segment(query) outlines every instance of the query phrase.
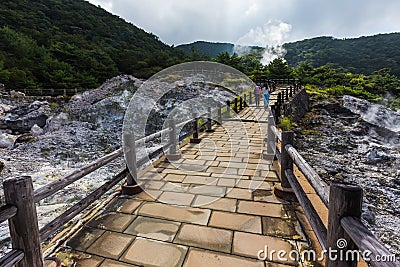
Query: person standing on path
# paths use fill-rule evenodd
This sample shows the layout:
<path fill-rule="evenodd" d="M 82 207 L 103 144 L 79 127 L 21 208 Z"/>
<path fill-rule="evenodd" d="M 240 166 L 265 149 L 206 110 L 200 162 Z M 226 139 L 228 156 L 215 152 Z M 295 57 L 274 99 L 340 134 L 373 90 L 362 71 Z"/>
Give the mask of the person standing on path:
<path fill-rule="evenodd" d="M 264 108 L 268 108 L 269 100 L 270 96 L 270 92 L 269 87 L 267 84 L 264 84 L 262 89 L 264 97 Z"/>
<path fill-rule="evenodd" d="M 261 89 L 259 85 L 256 85 L 254 89 L 254 91 L 256 106 L 259 107 L 260 105 L 260 99 Z"/>

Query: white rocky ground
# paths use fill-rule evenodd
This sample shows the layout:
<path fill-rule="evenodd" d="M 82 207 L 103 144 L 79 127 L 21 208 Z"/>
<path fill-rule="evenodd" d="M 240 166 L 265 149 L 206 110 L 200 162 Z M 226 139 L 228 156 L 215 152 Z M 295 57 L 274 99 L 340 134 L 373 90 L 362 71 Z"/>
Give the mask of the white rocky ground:
<path fill-rule="evenodd" d="M 124 115 L 132 96 L 142 82 L 134 77 L 125 75 L 113 78 L 98 88 L 75 96 L 68 100 L 60 98 L 41 98 L 25 97 L 17 93 L 11 95 L 3 93 L 0 99 L 0 183 L 8 178 L 24 175 L 32 176 L 35 189 L 64 176 L 121 147 L 121 138 Z M 66 207 L 71 205 L 85 196 L 93 189 L 101 185 L 108 179 L 124 168 L 123 158 L 107 165 L 68 187 L 60 193 L 41 201 L 38 206 L 39 222 L 41 227 L 64 211 Z M 183 101 L 201 95 L 205 97 L 216 97 L 222 101 L 232 98 L 232 94 L 214 87 L 199 88 L 189 84 L 185 87 L 168 84 L 159 84 L 165 87 L 170 87 L 167 95 L 157 103 L 156 113 L 150 115 L 148 129 L 149 133 L 160 129 L 160 121 L 168 115 L 170 109 Z M 7 225 L 3 224 L 0 228 L 0 239 L 8 236 Z M 42 126 L 25 127 L 32 122 L 36 122 Z M 0 200 L 4 203 L 2 190 L 0 185 Z M 43 113 L 46 117 L 43 123 Z"/>
<path fill-rule="evenodd" d="M 75 96 L 69 101 L 58 98 L 39 98 L 24 97 L 16 93 L 0 95 L 0 182 L 7 178 L 23 175 L 31 175 L 36 189 L 75 170 L 120 147 L 123 116 L 133 94 L 143 82 L 131 76 L 119 76 L 108 81 L 99 88 Z M 297 143 L 301 152 L 326 180 L 341 179 L 358 183 L 365 189 L 364 219 L 372 230 L 396 253 L 400 253 L 400 237 L 398 229 L 400 228 L 400 153 L 398 126 L 398 113 L 354 98 L 346 97 L 345 104 L 352 112 L 335 101 L 314 104 L 313 111 L 303 121 L 297 131 Z M 102 168 L 85 178 L 67 188 L 62 192 L 41 202 L 38 208 L 40 225 L 44 225 L 63 211 L 68 206 L 80 199 L 124 167 L 122 159 Z M 34 127 L 30 133 L 20 133 L 5 126 L 4 121 L 12 109 L 19 107 L 28 107 L 33 103 L 40 106 L 42 112 L 48 117 L 43 127 Z M 199 95 L 199 88 L 189 85 L 182 89 L 182 84 L 176 87 L 164 84 L 171 87 L 167 97 L 158 103 L 157 114 L 153 114 L 149 120 L 150 132 L 159 129 L 160 119 L 166 116 L 169 110 L 178 103 Z M 232 96 L 214 88 L 206 88 L 200 94 L 217 96 L 223 101 Z M 7 226 L 0 227 L 0 237 L 7 236 Z M 384 116 L 391 120 L 383 120 Z M 44 121 L 38 120 L 39 125 Z"/>
<path fill-rule="evenodd" d="M 382 105 L 372 104 L 367 101 L 345 95 L 344 99 L 315 102 L 312 106 L 312 110 L 299 124 L 297 131 L 297 145 L 308 162 L 316 169 L 323 179 L 329 182 L 334 180 L 345 181 L 359 184 L 364 190 L 363 220 L 369 227 L 390 249 L 394 253 L 400 255 L 400 204 L 400 131 L 399 125 L 400 119 L 400 112 L 388 109 Z"/>

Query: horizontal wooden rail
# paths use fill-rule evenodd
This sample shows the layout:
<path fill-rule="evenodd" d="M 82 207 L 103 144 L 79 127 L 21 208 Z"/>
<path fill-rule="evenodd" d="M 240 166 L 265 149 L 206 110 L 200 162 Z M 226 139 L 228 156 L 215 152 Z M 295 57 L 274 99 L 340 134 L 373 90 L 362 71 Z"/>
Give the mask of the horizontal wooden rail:
<path fill-rule="evenodd" d="M 106 155 L 70 174 L 34 191 L 31 177 L 24 177 L 7 181 L 3 184 L 8 197 L 8 205 L 0 206 L 0 222 L 11 220 L 16 220 L 10 227 L 12 233 L 11 238 L 14 247 L 23 248 L 24 252 L 21 250 L 12 250 L 0 259 L 0 267 L 10 267 L 18 264 L 24 267 L 31 267 L 32 263 L 36 267 L 43 267 L 40 242 L 45 240 L 56 232 L 63 226 L 92 204 L 96 200 L 100 198 L 103 194 L 115 186 L 125 178 L 129 176 L 129 172 L 128 167 L 84 198 L 39 230 L 37 220 L 36 211 L 34 204 L 52 195 L 89 174 L 120 157 L 125 153 L 122 147 L 113 152 Z M 172 146 L 176 145 L 175 135 L 176 127 L 183 127 L 203 117 L 207 119 L 204 123 L 195 127 L 198 134 L 198 128 L 206 128 L 211 131 L 212 126 L 211 115 L 212 110 L 208 107 L 208 112 L 199 115 L 195 118 L 182 122 L 176 125 L 174 123 L 167 128 L 134 141 L 136 145 L 145 144 L 159 138 L 164 134 L 169 134 L 169 142 L 146 156 L 138 160 L 136 166 L 141 166 L 158 155 L 164 153 L 165 150 Z M 15 219 L 18 214 L 18 209 L 24 209 L 25 206 L 32 207 L 31 213 L 35 215 L 34 219 L 27 220 L 29 227 L 22 223 L 22 228 L 23 232 L 29 230 L 31 235 L 36 232 L 36 238 L 33 239 L 24 233 L 20 236 L 20 231 L 15 231 L 15 225 L 20 226 L 24 219 L 19 218 Z M 13 188 L 18 182 L 18 186 L 27 184 L 31 185 L 27 191 L 30 200 L 28 205 L 14 206 L 13 201 L 15 195 Z M 234 105 L 237 112 L 246 106 L 246 95 L 239 99 L 235 98 Z M 178 136 L 178 140 L 181 141 L 194 133 L 193 129 L 186 133 Z M 222 124 L 221 113 L 221 106 L 218 109 L 218 122 Z M 17 240 L 23 246 L 15 246 Z M 46 90 L 41 90 L 40 94 L 46 92 Z M 23 198 L 26 203 L 28 198 Z M 54 93 L 55 89 L 50 91 Z M 18 197 L 15 198 L 18 203 Z"/>
<path fill-rule="evenodd" d="M 101 167 L 110 162 L 123 155 L 123 149 L 121 148 L 111 153 L 80 169 L 74 172 L 47 185 L 42 187 L 35 191 L 35 196 L 34 198 L 36 203 L 43 199 L 52 195 L 69 185 L 85 176 Z"/>
<path fill-rule="evenodd" d="M 274 136 L 276 136 L 276 139 L 277 137 L 279 141 L 282 141 L 282 134 L 278 129 L 276 126 L 271 126 L 272 134 L 273 132 Z"/>
<path fill-rule="evenodd" d="M 396 261 L 395 256 L 389 252 L 389 251 L 383 244 L 379 242 L 375 236 L 360 220 L 350 216 L 345 217 L 341 218 L 340 223 L 346 232 L 357 246 L 359 251 L 363 252 L 367 251 L 371 253 L 370 255 L 366 255 L 371 260 L 367 262 L 372 266 L 380 267 L 382 266 L 389 267 L 393 267 L 400 266 L 397 262 L 389 261 L 390 257 Z M 382 257 L 386 257 L 386 261 L 382 261 Z"/>
<path fill-rule="evenodd" d="M 322 179 L 318 174 L 306 161 L 292 145 L 287 145 L 285 148 L 287 152 L 292 159 L 293 161 L 299 169 L 304 175 L 311 184 L 326 206 L 327 204 L 328 206 L 329 198 L 329 187 Z"/>
<path fill-rule="evenodd" d="M 12 205 L 5 205 L 0 207 L 0 223 L 1 223 L 8 220 L 16 215 L 18 208 Z"/>
<path fill-rule="evenodd" d="M 12 267 L 14 266 L 24 258 L 24 252 L 20 250 L 12 250 L 9 252 L 0 259 L 0 267 Z"/>
<path fill-rule="evenodd" d="M 320 217 L 298 181 L 292 170 L 285 170 L 286 176 L 294 192 L 310 223 L 312 227 L 323 250 L 327 249 L 326 248 L 327 230 Z"/>
<path fill-rule="evenodd" d="M 46 239 L 57 231 L 61 227 L 90 205 L 102 195 L 116 185 L 129 174 L 129 169 L 125 169 L 110 180 L 73 206 L 67 210 L 61 215 L 43 227 L 40 231 L 40 236 L 42 241 Z"/>

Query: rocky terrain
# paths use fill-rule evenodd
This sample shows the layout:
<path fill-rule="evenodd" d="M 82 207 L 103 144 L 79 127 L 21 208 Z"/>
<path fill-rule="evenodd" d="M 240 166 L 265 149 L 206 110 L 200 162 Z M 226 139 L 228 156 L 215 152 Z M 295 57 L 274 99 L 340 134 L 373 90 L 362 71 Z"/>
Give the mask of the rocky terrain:
<path fill-rule="evenodd" d="M 23 175 L 31 175 L 36 189 L 54 180 L 64 176 L 121 146 L 121 134 L 124 115 L 132 96 L 143 82 L 131 76 L 119 76 L 108 81 L 99 88 L 77 95 L 71 98 L 26 97 L 18 93 L 0 93 L 0 182 L 8 178 Z M 395 253 L 400 254 L 400 236 L 398 232 L 400 225 L 400 161 L 399 112 L 355 98 L 346 96 L 342 99 L 316 102 L 312 106 L 312 110 L 296 127 L 296 144 L 303 155 L 326 181 L 341 180 L 359 183 L 365 189 L 365 198 L 363 219 L 379 238 Z M 41 226 L 45 224 L 113 175 L 124 167 L 122 159 L 109 164 L 67 188 L 63 192 L 39 202 L 38 210 Z M 198 95 L 216 97 L 223 102 L 232 96 L 224 91 L 210 86 L 201 87 L 186 80 L 177 84 L 159 84 L 168 87 L 168 94 L 157 102 L 157 106 L 148 121 L 147 134 L 158 130 L 163 119 L 174 106 Z M 7 237 L 7 225 L 0 226 L 0 237 Z"/>
<path fill-rule="evenodd" d="M 311 110 L 302 121 L 298 123 L 296 141 L 301 153 L 306 159 L 328 183 L 332 181 L 343 181 L 352 182 L 360 185 L 364 191 L 363 220 L 368 226 L 393 253 L 400 254 L 400 204 L 400 112 L 350 96 L 345 96 L 342 98 L 315 102 L 311 105 Z"/>
<path fill-rule="evenodd" d="M 132 76 L 122 75 L 109 80 L 99 88 L 76 95 L 69 99 L 61 97 L 56 98 L 44 97 L 27 97 L 17 92 L 1 93 L 0 102 L 0 184 L 7 178 L 25 175 L 32 176 L 35 189 L 56 180 L 121 147 L 121 137 L 125 112 L 133 95 L 143 82 Z M 102 184 L 125 166 L 122 158 L 103 167 L 68 187 L 63 191 L 40 202 L 38 207 L 39 221 L 41 227 L 63 212 L 67 206 L 71 205 L 85 196 L 93 189 Z M 163 121 L 173 107 L 184 101 L 200 95 L 204 98 L 211 97 L 225 101 L 233 95 L 215 86 L 200 86 L 183 81 L 178 84 L 160 82 L 156 85 L 167 89 L 168 93 L 157 102 L 155 110 L 150 115 L 146 129 L 147 135 L 160 129 Z M 7 236 L 7 225 L 3 224 L 0 228 L 0 239 Z M 2 189 L 0 185 L 0 200 L 4 203 Z M 149 146 L 157 147 L 157 143 L 153 143 Z"/>

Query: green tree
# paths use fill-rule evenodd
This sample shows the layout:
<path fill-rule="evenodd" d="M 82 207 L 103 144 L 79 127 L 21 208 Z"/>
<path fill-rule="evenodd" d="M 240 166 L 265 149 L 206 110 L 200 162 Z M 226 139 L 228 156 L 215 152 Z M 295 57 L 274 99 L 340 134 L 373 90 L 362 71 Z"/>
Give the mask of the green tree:
<path fill-rule="evenodd" d="M 287 62 L 285 61 L 281 58 L 275 58 L 267 67 L 267 68 L 269 72 L 269 78 L 275 79 L 288 78 L 292 77 L 292 71 Z"/>

